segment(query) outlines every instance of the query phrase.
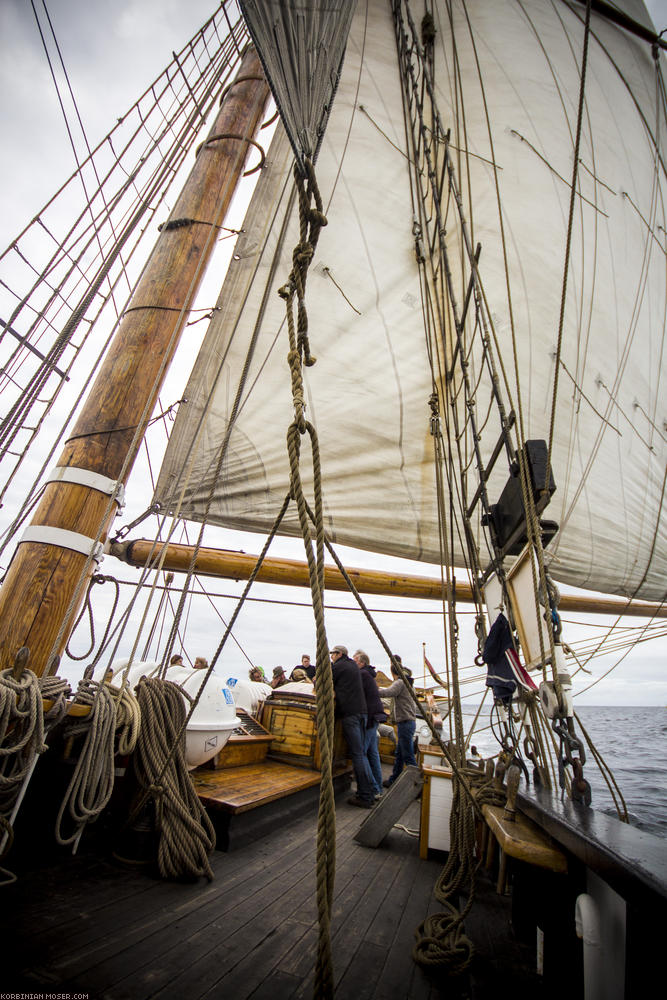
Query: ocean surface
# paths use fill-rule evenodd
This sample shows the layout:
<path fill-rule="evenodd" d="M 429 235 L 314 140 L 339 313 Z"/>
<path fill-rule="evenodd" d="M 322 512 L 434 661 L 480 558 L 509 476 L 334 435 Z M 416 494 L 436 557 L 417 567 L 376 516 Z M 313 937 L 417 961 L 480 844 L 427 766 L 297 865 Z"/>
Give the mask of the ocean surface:
<path fill-rule="evenodd" d="M 613 773 L 624 799 L 632 824 L 653 834 L 667 839 L 667 707 L 574 706 L 576 711 L 595 746 Z M 584 776 L 592 787 L 592 807 L 613 815 L 617 814 L 611 795 L 596 763 L 587 750 L 587 762 L 584 768 Z M 474 740 L 482 756 L 496 754 L 498 745 L 488 730 Z M 465 711 L 466 718 L 470 711 L 468 707 Z"/>

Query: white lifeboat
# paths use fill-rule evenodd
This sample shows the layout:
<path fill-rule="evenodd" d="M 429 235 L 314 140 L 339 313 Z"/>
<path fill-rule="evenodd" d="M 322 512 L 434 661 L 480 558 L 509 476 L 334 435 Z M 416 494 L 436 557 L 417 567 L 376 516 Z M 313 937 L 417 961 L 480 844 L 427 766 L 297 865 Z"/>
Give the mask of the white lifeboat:
<path fill-rule="evenodd" d="M 222 750 L 232 732 L 241 723 L 236 715 L 234 698 L 229 688 L 218 674 L 212 673 L 206 682 L 186 730 L 185 760 L 189 770 L 205 763 Z M 185 692 L 184 699 L 187 711 L 200 690 L 205 672 L 187 667 L 172 666 L 167 669 L 166 679 L 178 685 Z M 143 676 L 150 677 L 157 675 L 160 665 L 154 661 L 138 662 L 130 668 L 128 679 L 131 689 L 135 687 Z M 115 681 L 119 682 L 128 660 L 114 661 L 113 668 Z"/>

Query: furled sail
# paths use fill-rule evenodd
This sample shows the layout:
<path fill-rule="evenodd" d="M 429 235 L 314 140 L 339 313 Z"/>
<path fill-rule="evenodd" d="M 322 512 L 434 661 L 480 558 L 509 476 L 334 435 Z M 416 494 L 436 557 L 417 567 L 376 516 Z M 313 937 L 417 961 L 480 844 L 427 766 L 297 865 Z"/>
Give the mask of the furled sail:
<path fill-rule="evenodd" d="M 355 0 L 295 0 L 288 4 L 275 0 L 241 0 L 243 15 L 261 58 L 277 105 L 299 163 L 306 157 L 315 160 L 326 126 L 338 83 Z"/>
<path fill-rule="evenodd" d="M 547 551 L 556 580 L 607 592 L 663 600 L 667 586 L 665 379 L 665 163 L 661 144 L 667 128 L 651 48 L 600 18 L 593 17 L 552 461 L 557 489 L 548 512 L 562 529 Z M 383 0 L 357 3 L 340 83 L 316 168 L 329 224 L 320 237 L 307 292 L 311 347 L 318 363 L 306 373 L 308 414 L 320 437 L 327 528 L 334 541 L 437 563 L 441 557 L 429 396 L 441 381 L 425 336 L 419 238 L 415 238 L 414 151 L 408 143 L 391 5 Z M 479 270 L 502 365 L 497 378 L 523 420 L 526 438 L 548 438 L 579 87 L 584 12 L 564 4 L 491 0 L 473 5 L 434 3 L 433 69 L 438 113 L 451 134 L 464 215 L 481 252 Z M 284 312 L 277 290 L 285 282 L 299 230 L 292 191 L 290 143 L 277 132 L 175 426 L 155 494 L 162 506 L 183 516 L 260 532 L 268 531 L 290 485 L 285 433 L 292 417 Z M 480 450 L 486 461 L 496 445 L 499 426 L 488 412 L 488 373 L 471 350 L 468 362 L 478 396 Z M 465 300 L 467 281 L 460 227 L 449 203 L 444 228 L 458 301 Z M 496 500 L 508 473 L 498 462 L 486 486 Z M 641 3 L 627 1 L 628 13 L 648 20 Z M 296 513 L 290 514 L 281 530 L 298 535 Z M 475 487 L 475 467 L 471 459 L 469 497 Z M 472 527 L 482 546 L 479 514 Z M 452 554 L 460 566 L 465 558 L 461 547 Z"/>

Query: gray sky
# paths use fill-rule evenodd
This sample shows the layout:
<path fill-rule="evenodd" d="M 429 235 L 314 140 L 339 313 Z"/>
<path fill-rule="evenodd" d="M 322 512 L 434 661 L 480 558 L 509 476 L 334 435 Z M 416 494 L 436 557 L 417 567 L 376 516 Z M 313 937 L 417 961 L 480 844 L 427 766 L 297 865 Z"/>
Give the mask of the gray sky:
<path fill-rule="evenodd" d="M 215 6 L 206 0 L 115 0 L 52 0 L 48 8 L 91 145 L 101 138 L 172 57 L 211 14 Z M 29 0 L 1 0 L 0 5 L 0 108 L 4 153 L 0 161 L 2 204 L 0 215 L 0 243 L 4 247 L 72 169 L 73 159 Z M 250 659 L 268 669 L 279 663 L 292 668 L 304 652 L 316 652 L 311 610 L 304 606 L 252 604 L 242 614 L 235 634 Z M 443 621 L 431 602 L 407 602 L 388 599 L 368 599 L 369 606 L 381 609 L 377 619 L 391 647 L 415 668 L 420 667 L 424 641 L 430 660 L 443 671 Z M 666 643 L 641 645 L 601 684 L 581 699 L 592 704 L 667 704 Z M 327 619 L 328 641 L 367 649 L 373 662 L 386 669 L 386 656 L 356 611 L 331 609 Z M 216 613 L 204 601 L 190 612 L 186 644 L 189 655 L 212 655 L 223 629 Z M 349 564 L 434 575 L 437 568 L 341 549 L 341 557 Z M 204 542 L 257 553 L 263 540 L 230 532 L 209 531 Z M 230 644 L 218 671 L 224 676 L 245 674 L 248 664 L 238 647 Z M 307 603 L 308 591 L 257 586 L 254 597 Z M 140 512 L 151 499 L 139 480 L 130 482 L 130 503 L 123 522 Z M 303 558 L 301 544 L 278 539 L 271 554 Z M 667 0 L 654 0 L 648 6 L 658 29 L 667 26 Z M 463 629 L 460 662 L 469 664 L 476 651 L 468 629 Z M 176 373 L 162 397 L 167 403 L 179 398 L 183 373 Z M 239 594 L 240 587 L 226 581 L 212 581 L 210 589 L 216 593 Z M 130 573 L 107 560 L 101 571 L 129 579 Z M 348 595 L 332 594 L 328 601 L 336 606 L 351 605 Z M 580 635 L 580 626 L 567 624 L 564 637 L 571 642 Z M 228 618 L 234 606 L 232 598 L 218 601 L 221 613 Z M 591 664 L 596 676 L 611 665 L 615 660 Z M 578 690 L 591 681 L 579 675 Z M 41 0 L 34 3 L 43 21 Z"/>

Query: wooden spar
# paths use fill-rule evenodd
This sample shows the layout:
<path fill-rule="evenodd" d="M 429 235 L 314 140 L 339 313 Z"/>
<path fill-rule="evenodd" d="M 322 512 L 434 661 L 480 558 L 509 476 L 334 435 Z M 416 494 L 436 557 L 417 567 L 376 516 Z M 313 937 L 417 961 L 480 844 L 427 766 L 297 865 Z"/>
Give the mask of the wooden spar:
<path fill-rule="evenodd" d="M 394 574 L 370 569 L 346 569 L 358 590 L 362 593 L 441 601 L 443 597 L 443 585 L 439 579 L 406 574 Z M 153 551 L 154 559 L 161 558 L 166 548 L 162 569 L 177 572 L 187 572 L 194 552 L 193 546 L 170 543 L 164 548 L 148 540 L 113 542 L 110 547 L 110 554 L 131 565 L 143 567 Z M 607 615 L 667 618 L 667 606 L 637 601 L 630 603 L 621 598 L 597 598 L 562 594 L 559 611 Z M 200 547 L 194 571 L 201 575 L 239 580 L 248 579 L 257 561 L 257 556 L 240 552 Z M 257 578 L 258 582 L 308 587 L 309 579 L 307 563 L 296 560 L 266 557 Z M 327 590 L 346 591 L 348 586 L 337 568 L 328 565 L 325 569 L 325 586 Z M 472 603 L 472 589 L 466 581 L 457 581 L 456 588 L 457 600 L 463 603 Z"/>
<path fill-rule="evenodd" d="M 115 482 L 127 479 L 211 253 L 250 150 L 250 144 L 261 125 L 269 93 L 259 59 L 251 47 L 244 54 L 236 81 L 228 90 L 207 140 L 200 148 L 194 166 L 170 218 L 187 221 L 176 227 L 163 227 L 101 369 L 57 466 L 86 470 Z M 30 649 L 32 670 L 39 676 L 43 673 L 86 564 L 86 554 L 63 547 L 60 535 L 54 544 L 31 540 L 19 544 L 0 593 L 0 665 L 12 664 L 17 650 L 24 645 Z M 98 487 L 63 481 L 48 483 L 30 527 L 43 537 L 43 526 L 74 532 L 91 542 L 99 535 L 104 542 L 117 508 Z M 56 652 L 63 648 L 85 591 L 83 585 Z M 88 576 L 96 566 L 91 560 Z"/>

